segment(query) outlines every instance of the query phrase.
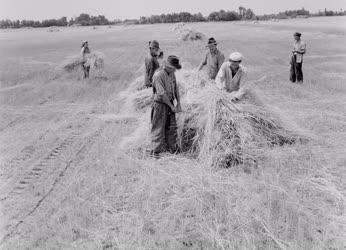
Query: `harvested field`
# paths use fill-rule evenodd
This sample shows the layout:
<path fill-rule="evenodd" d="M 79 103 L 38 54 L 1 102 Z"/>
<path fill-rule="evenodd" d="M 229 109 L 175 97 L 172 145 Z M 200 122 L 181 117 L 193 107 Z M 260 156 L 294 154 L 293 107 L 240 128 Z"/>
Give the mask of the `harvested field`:
<path fill-rule="evenodd" d="M 346 58 L 344 17 L 325 17 L 252 24 L 248 22 L 189 24 L 189 28 L 217 38 L 218 46 L 225 56 L 236 49 L 244 54 L 243 64 L 249 71 L 245 98 L 237 103 L 230 102 L 228 94 L 220 92 L 201 74 L 194 72 L 205 54 L 205 41 L 177 41 L 177 35 L 169 24 L 102 27 L 64 27 L 54 34 L 43 29 L 24 29 L 0 31 L 0 88 L 0 182 L 1 249 L 267 249 L 343 249 L 345 245 L 346 148 L 345 69 Z M 166 55 L 175 54 L 182 58 L 183 70 L 176 72 L 183 99 L 183 112 L 177 115 L 179 127 L 179 140 L 184 152 L 175 155 L 165 154 L 159 159 L 151 159 L 145 151 L 149 146 L 151 89 L 143 89 L 143 66 L 147 42 L 154 37 L 158 40 Z M 103 52 L 102 76 L 93 68 L 90 79 L 83 80 L 78 64 L 69 72 L 62 69 L 67 59 L 79 53 L 79 42 L 87 37 L 91 50 Z M 292 34 L 298 28 L 303 34 L 303 38 L 308 44 L 308 53 L 304 60 L 304 85 L 292 84 L 288 81 L 289 57 Z"/>

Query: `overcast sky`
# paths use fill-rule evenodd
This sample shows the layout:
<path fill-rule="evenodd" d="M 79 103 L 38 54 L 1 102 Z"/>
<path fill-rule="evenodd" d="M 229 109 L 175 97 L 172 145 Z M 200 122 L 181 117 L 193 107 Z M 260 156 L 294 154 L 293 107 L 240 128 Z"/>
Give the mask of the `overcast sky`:
<path fill-rule="evenodd" d="M 59 18 L 66 15 L 68 18 L 77 16 L 81 13 L 87 13 L 93 15 L 104 15 L 111 20 L 118 18 L 122 19 L 129 18 L 138 18 L 141 16 L 148 16 L 152 14 L 156 14 L 186 11 L 193 13 L 200 12 L 205 15 L 209 14 L 211 11 L 223 9 L 228 10 L 237 10 L 239 6 L 250 8 L 257 14 L 266 14 L 275 13 L 289 9 L 297 9 L 302 7 L 313 12 L 326 8 L 332 10 L 346 9 L 346 0 L 252 0 L 170 0 L 168 1 L 160 0 L 70 0 L 0 0 L 0 19 L 30 19 L 39 20 L 51 18 Z"/>

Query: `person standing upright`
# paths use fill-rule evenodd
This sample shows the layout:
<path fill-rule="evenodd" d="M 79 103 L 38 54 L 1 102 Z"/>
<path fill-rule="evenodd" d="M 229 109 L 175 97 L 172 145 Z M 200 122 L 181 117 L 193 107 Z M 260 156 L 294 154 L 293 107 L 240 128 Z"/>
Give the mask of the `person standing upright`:
<path fill-rule="evenodd" d="M 82 61 L 81 63 L 84 74 L 84 78 L 89 78 L 90 66 L 91 65 L 86 65 L 87 59 L 87 54 L 90 54 L 90 50 L 88 46 L 88 41 L 84 41 L 82 43 L 82 47 L 81 52 L 80 52 L 82 57 Z"/>
<path fill-rule="evenodd" d="M 224 54 L 218 50 L 216 40 L 212 37 L 210 38 L 209 38 L 207 46 L 209 49 L 200 65 L 199 64 L 198 70 L 200 70 L 206 65 L 207 67 L 208 77 L 213 80 L 215 79 L 218 72 L 225 59 Z"/>
<path fill-rule="evenodd" d="M 149 53 L 150 53 L 145 59 L 145 75 L 144 84 L 147 88 L 152 86 L 153 77 L 156 70 L 159 69 L 160 66 L 158 61 L 157 58 L 162 57 L 163 57 L 163 53 L 160 49 L 159 44 L 159 42 L 155 40 L 153 40 L 149 42 Z"/>
<path fill-rule="evenodd" d="M 291 63 L 290 74 L 290 80 L 291 82 L 295 82 L 302 83 L 303 81 L 303 73 L 302 68 L 303 60 L 303 56 L 306 52 L 306 44 L 301 39 L 301 33 L 295 31 L 294 36 L 294 47 L 292 53 L 291 60 L 290 65 Z"/>

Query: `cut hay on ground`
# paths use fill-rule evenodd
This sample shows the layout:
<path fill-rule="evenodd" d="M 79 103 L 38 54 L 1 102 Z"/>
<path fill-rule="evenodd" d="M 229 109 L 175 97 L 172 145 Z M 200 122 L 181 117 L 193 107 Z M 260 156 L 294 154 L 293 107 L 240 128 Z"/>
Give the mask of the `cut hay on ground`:
<path fill-rule="evenodd" d="M 83 65 L 88 66 L 90 66 L 92 70 L 93 69 L 103 69 L 104 65 L 104 54 L 99 52 L 95 52 L 88 55 L 87 56 L 87 60 L 85 64 Z M 63 69 L 68 72 L 77 71 L 81 69 L 82 65 L 82 57 L 80 56 L 76 56 L 68 59 L 62 64 Z"/>

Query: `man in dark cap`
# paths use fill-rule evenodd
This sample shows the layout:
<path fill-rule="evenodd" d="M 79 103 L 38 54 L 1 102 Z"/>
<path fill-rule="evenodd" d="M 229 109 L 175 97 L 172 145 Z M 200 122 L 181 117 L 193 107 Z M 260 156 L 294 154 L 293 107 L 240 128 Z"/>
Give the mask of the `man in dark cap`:
<path fill-rule="evenodd" d="M 290 74 L 290 80 L 291 82 L 295 82 L 302 83 L 303 81 L 303 73 L 302 68 L 303 60 L 303 56 L 306 52 L 306 45 L 301 39 L 301 33 L 295 31 L 294 36 L 294 41 L 295 39 L 290 65 L 291 63 Z"/>
<path fill-rule="evenodd" d="M 181 69 L 178 56 L 170 55 L 165 62 L 164 60 L 163 66 L 154 77 L 153 84 L 153 99 L 154 101 L 151 113 L 151 134 L 152 146 L 151 155 L 157 157 L 161 152 L 168 151 L 174 154 L 177 150 L 177 146 L 176 142 L 177 138 L 177 127 L 175 113 L 182 112 L 181 108 L 179 91 L 175 75 L 175 71 Z M 175 101 L 177 105 L 174 105 Z"/>
<path fill-rule="evenodd" d="M 201 63 L 198 68 L 198 70 L 200 70 L 206 65 L 207 65 L 208 73 L 208 77 L 213 80 L 215 79 L 218 72 L 225 59 L 224 55 L 217 48 L 217 44 L 216 40 L 212 37 L 213 38 L 209 38 L 207 46 L 205 46 L 209 48 L 209 51 L 207 52 L 205 57 Z"/>
<path fill-rule="evenodd" d="M 163 52 L 161 51 L 159 46 L 159 42 L 155 40 L 149 42 L 149 50 L 150 54 L 145 59 L 145 83 L 144 81 L 145 87 L 151 87 L 152 85 L 152 79 L 156 70 L 159 68 L 159 63 L 157 59 L 158 57 L 162 57 L 163 56 Z"/>

